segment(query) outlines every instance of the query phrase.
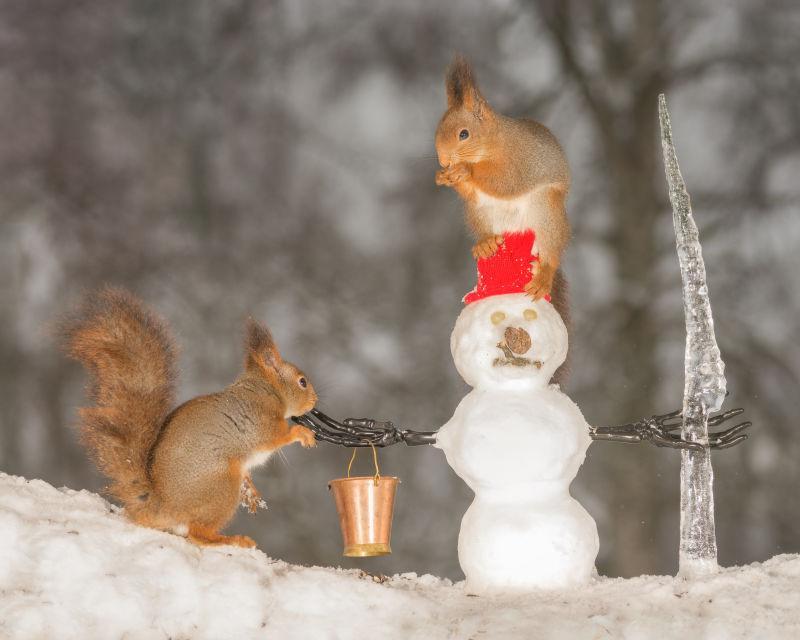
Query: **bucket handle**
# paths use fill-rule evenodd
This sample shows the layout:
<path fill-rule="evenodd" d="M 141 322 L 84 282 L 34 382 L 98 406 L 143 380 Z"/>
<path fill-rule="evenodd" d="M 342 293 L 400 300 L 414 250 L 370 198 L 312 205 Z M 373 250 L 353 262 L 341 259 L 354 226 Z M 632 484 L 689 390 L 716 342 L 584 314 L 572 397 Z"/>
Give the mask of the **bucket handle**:
<path fill-rule="evenodd" d="M 374 445 L 370 444 L 373 454 L 373 460 L 375 468 L 374 482 L 375 486 L 378 486 L 380 479 L 380 472 L 379 468 L 377 455 L 377 451 Z M 357 455 L 358 449 L 354 447 L 353 452 L 348 465 L 347 470 L 347 477 L 350 478 L 351 476 L 351 469 Z"/>

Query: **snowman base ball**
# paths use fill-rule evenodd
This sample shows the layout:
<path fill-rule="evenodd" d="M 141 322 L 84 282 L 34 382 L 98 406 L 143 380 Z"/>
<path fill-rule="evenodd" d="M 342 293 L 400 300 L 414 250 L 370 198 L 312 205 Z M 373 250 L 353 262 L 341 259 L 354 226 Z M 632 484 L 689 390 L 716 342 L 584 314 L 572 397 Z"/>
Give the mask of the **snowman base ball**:
<path fill-rule="evenodd" d="M 549 301 L 533 301 L 523 293 L 490 296 L 467 305 L 459 316 L 451 338 L 451 350 L 458 372 L 473 389 L 459 404 L 452 418 L 438 432 L 436 446 L 443 450 L 450 465 L 476 494 L 462 521 L 458 546 L 459 561 L 466 577 L 466 591 L 476 594 L 574 587 L 590 582 L 599 545 L 595 521 L 568 492 L 590 444 L 589 428 L 578 406 L 549 381 L 567 354 L 567 331 L 561 318 Z"/>

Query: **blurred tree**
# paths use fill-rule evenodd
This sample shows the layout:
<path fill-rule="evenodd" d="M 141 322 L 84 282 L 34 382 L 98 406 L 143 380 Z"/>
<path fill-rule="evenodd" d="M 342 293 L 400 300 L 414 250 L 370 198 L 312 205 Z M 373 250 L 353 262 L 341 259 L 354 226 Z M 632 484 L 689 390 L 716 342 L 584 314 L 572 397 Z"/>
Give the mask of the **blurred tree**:
<path fill-rule="evenodd" d="M 0 267 L 0 413 L 0 469 L 78 487 L 100 487 L 67 427 L 81 399 L 82 374 L 61 357 L 42 329 L 85 289 L 109 281 L 133 288 L 168 317 L 184 345 L 182 395 L 187 397 L 225 385 L 238 371 L 240 322 L 247 312 L 268 320 L 286 355 L 312 372 L 325 409 L 336 415 L 370 414 L 422 429 L 444 423 L 465 390 L 451 363 L 447 336 L 474 275 L 456 196 L 434 187 L 433 132 L 444 107 L 442 72 L 456 49 L 472 57 L 485 92 L 501 111 L 529 115 L 547 123 L 565 143 L 575 177 L 569 208 L 576 233 L 567 263 L 575 314 L 573 375 L 568 390 L 593 423 L 620 421 L 676 405 L 681 398 L 683 337 L 677 265 L 657 141 L 655 95 L 670 92 L 678 146 L 706 250 L 721 349 L 728 362 L 733 396 L 763 428 L 745 447 L 717 456 L 718 534 L 722 563 L 761 559 L 780 550 L 796 550 L 800 506 L 785 503 L 798 479 L 798 441 L 791 432 L 800 362 L 794 339 L 800 293 L 795 279 L 798 140 L 797 7 L 789 0 L 772 3 L 645 2 L 404 2 L 203 0 L 195 1 L 8 0 L 0 4 Z M 601 525 L 601 572 L 623 575 L 674 570 L 677 544 L 677 458 L 665 452 L 596 444 L 575 488 Z M 324 483 L 343 472 L 348 452 L 324 446 L 313 453 L 292 451 L 257 477 L 272 509 L 234 525 L 257 538 L 268 553 L 296 562 L 333 564 L 339 559 L 336 517 Z M 378 571 L 417 570 L 458 577 L 455 538 L 470 495 L 436 450 L 395 449 L 382 455 L 385 471 L 402 476 L 393 556 L 363 565 Z"/>

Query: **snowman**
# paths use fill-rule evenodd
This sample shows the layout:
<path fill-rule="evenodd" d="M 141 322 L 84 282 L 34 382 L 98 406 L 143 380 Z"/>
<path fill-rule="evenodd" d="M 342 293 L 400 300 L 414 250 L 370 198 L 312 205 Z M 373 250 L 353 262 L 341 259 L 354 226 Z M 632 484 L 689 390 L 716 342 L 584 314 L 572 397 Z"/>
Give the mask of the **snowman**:
<path fill-rule="evenodd" d="M 534 232 L 509 234 L 493 256 L 477 260 L 478 284 L 463 299 L 466 305 L 457 320 L 451 336 L 451 350 L 456 369 L 472 390 L 462 399 L 451 419 L 436 432 L 403 432 L 406 444 L 431 444 L 443 450 L 449 464 L 475 493 L 475 498 L 463 518 L 458 541 L 459 562 L 466 577 L 466 589 L 471 594 L 572 587 L 587 583 L 593 574 L 599 543 L 595 521 L 568 492 L 591 442 L 590 429 L 578 407 L 549 380 L 565 360 L 568 348 L 566 326 L 549 300 L 534 301 L 522 291 L 530 279 Z M 339 428 L 377 428 L 375 421 L 348 421 Z M 328 424 L 328 437 L 337 426 Z"/>
<path fill-rule="evenodd" d="M 567 354 L 567 329 L 550 301 L 534 301 L 522 293 L 489 296 L 467 305 L 458 318 L 451 339 L 451 351 L 458 372 L 472 389 L 456 408 L 454 415 L 438 432 L 434 446 L 442 449 L 450 465 L 475 493 L 475 498 L 462 520 L 458 544 L 459 561 L 466 577 L 466 587 L 469 593 L 572 587 L 587 583 L 592 576 L 599 543 L 595 521 L 568 492 L 591 442 L 590 429 L 577 405 L 549 381 Z"/>

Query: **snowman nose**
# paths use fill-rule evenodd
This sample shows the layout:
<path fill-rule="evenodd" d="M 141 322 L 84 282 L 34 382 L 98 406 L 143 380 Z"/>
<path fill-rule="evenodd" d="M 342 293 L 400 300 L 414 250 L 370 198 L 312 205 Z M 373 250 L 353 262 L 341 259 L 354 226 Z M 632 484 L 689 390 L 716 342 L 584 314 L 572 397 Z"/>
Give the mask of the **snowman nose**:
<path fill-rule="evenodd" d="M 527 353 L 530 349 L 532 345 L 531 337 L 525 329 L 520 327 L 519 328 L 507 327 L 504 333 L 504 340 L 509 349 L 515 354 L 520 355 Z"/>

